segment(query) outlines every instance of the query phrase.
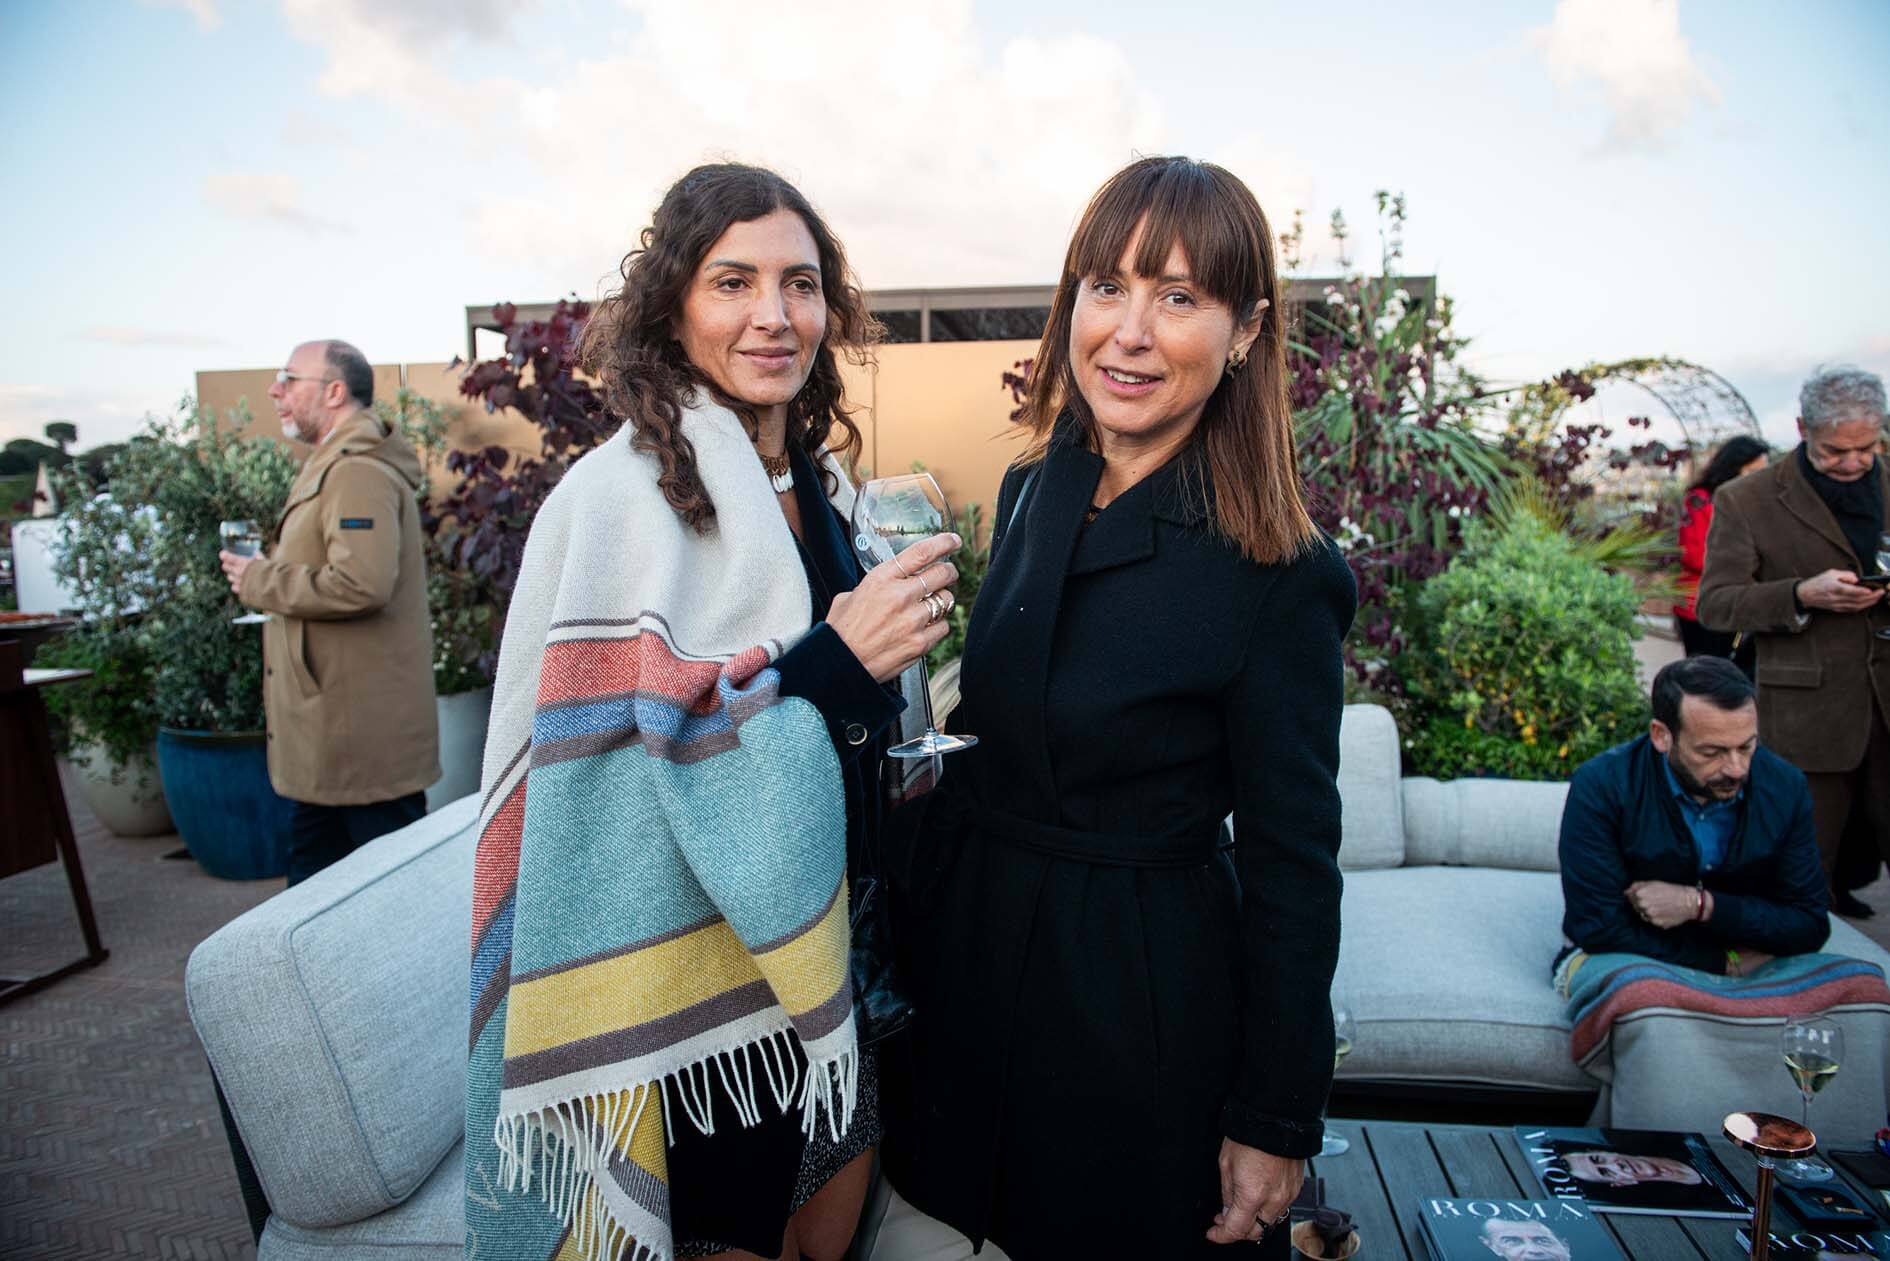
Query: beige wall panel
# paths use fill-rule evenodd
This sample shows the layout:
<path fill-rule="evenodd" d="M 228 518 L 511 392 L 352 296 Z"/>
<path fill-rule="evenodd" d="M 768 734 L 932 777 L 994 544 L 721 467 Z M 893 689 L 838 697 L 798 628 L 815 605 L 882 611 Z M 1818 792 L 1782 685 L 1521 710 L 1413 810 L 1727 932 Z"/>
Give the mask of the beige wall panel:
<path fill-rule="evenodd" d="M 1015 404 L 999 378 L 1017 361 L 1035 354 L 1036 341 L 1009 341 L 886 345 L 878 349 L 878 367 L 864 400 L 872 404 L 874 423 L 867 459 L 875 474 L 888 475 L 909 471 L 914 461 L 922 462 L 936 476 L 955 509 L 973 501 L 982 505 L 988 529 L 1004 469 L 1023 451 L 1023 431 L 1007 419 Z"/>
<path fill-rule="evenodd" d="M 266 369 L 201 371 L 196 374 L 196 393 L 200 406 L 216 415 L 221 423 L 224 415 L 246 401 L 253 421 L 249 432 L 281 438 L 281 430 L 268 395 L 276 369 Z"/>

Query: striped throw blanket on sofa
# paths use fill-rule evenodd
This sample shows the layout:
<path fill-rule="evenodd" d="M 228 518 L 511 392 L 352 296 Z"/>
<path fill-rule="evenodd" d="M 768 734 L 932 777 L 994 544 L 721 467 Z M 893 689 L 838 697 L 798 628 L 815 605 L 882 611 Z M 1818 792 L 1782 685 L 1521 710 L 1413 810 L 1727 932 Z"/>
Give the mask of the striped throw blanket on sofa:
<path fill-rule="evenodd" d="M 1567 1014 L 1572 1027 L 1571 1056 L 1584 1067 L 1605 1054 L 1616 1020 L 1634 1011 L 1657 1008 L 1733 1017 L 1791 1017 L 1856 1003 L 1890 1003 L 1883 972 L 1874 964 L 1852 958 L 1820 953 L 1776 959 L 1745 977 L 1722 976 L 1625 952 L 1588 955 L 1577 950 L 1557 969 L 1557 986 L 1567 1000 Z"/>

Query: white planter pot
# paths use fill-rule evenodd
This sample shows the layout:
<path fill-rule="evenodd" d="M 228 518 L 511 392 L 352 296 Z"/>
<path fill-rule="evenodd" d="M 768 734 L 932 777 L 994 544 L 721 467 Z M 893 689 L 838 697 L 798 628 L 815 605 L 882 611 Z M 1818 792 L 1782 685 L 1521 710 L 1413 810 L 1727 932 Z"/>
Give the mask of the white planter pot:
<path fill-rule="evenodd" d="M 133 837 L 160 835 L 174 830 L 156 764 L 155 751 L 142 765 L 124 766 L 111 762 L 102 747 L 94 744 L 80 747 L 70 763 L 83 800 L 104 827 L 118 836 Z"/>
<path fill-rule="evenodd" d="M 436 697 L 442 777 L 425 792 L 429 812 L 479 789 L 483 755 L 493 694 L 492 686 L 477 691 Z"/>

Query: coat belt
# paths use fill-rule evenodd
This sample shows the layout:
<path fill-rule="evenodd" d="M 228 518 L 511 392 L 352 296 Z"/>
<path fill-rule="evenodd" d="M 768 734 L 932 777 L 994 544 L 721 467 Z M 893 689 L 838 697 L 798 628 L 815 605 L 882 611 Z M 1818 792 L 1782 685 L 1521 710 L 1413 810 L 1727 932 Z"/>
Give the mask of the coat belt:
<path fill-rule="evenodd" d="M 983 835 L 1013 847 L 1058 858 L 1102 866 L 1160 869 L 1176 869 L 1203 866 L 1213 860 L 1219 833 L 1210 829 L 1198 835 L 1155 835 L 1082 830 L 1041 823 L 994 809 L 982 809 L 975 812 L 974 825 Z"/>

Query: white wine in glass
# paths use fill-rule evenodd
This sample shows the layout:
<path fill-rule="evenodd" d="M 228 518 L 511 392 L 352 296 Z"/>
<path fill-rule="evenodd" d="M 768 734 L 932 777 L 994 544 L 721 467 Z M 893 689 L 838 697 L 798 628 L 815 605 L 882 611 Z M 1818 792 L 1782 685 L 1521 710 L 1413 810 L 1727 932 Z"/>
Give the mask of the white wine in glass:
<path fill-rule="evenodd" d="M 255 557 L 261 554 L 263 534 L 255 521 L 244 519 L 223 520 L 219 524 L 220 549 L 241 557 Z M 233 624 L 257 624 L 269 621 L 269 614 L 251 611 L 232 619 Z"/>
<path fill-rule="evenodd" d="M 1841 1028 L 1828 1018 L 1800 1017 L 1789 1020 L 1781 1033 L 1780 1047 L 1786 1067 L 1801 1095 L 1801 1121 L 1808 1126 L 1808 1108 L 1812 1098 L 1834 1079 L 1843 1059 L 1843 1033 Z M 1808 1157 L 1782 1162 L 1778 1167 L 1780 1173 L 1790 1178 L 1811 1181 L 1830 1180 L 1835 1172 L 1822 1161 Z"/>
<path fill-rule="evenodd" d="M 947 530 L 952 518 L 945 496 L 929 472 L 871 479 L 857 493 L 851 519 L 855 547 L 872 567 L 894 559 L 908 547 Z M 976 736 L 943 734 L 937 731 L 927 696 L 926 732 L 920 737 L 893 746 L 886 751 L 889 756 L 904 759 L 927 758 L 976 746 Z M 923 659 L 914 668 L 924 671 Z M 921 686 L 920 694 L 929 694 L 929 689 Z"/>
<path fill-rule="evenodd" d="M 1356 1032 L 1355 1022 L 1347 1005 L 1335 1004 L 1333 1008 L 1334 1030 L 1334 1073 L 1352 1048 Z M 1320 1157 L 1345 1154 L 1350 1148 L 1349 1140 L 1332 1133 L 1329 1126 L 1323 1134 Z"/>

